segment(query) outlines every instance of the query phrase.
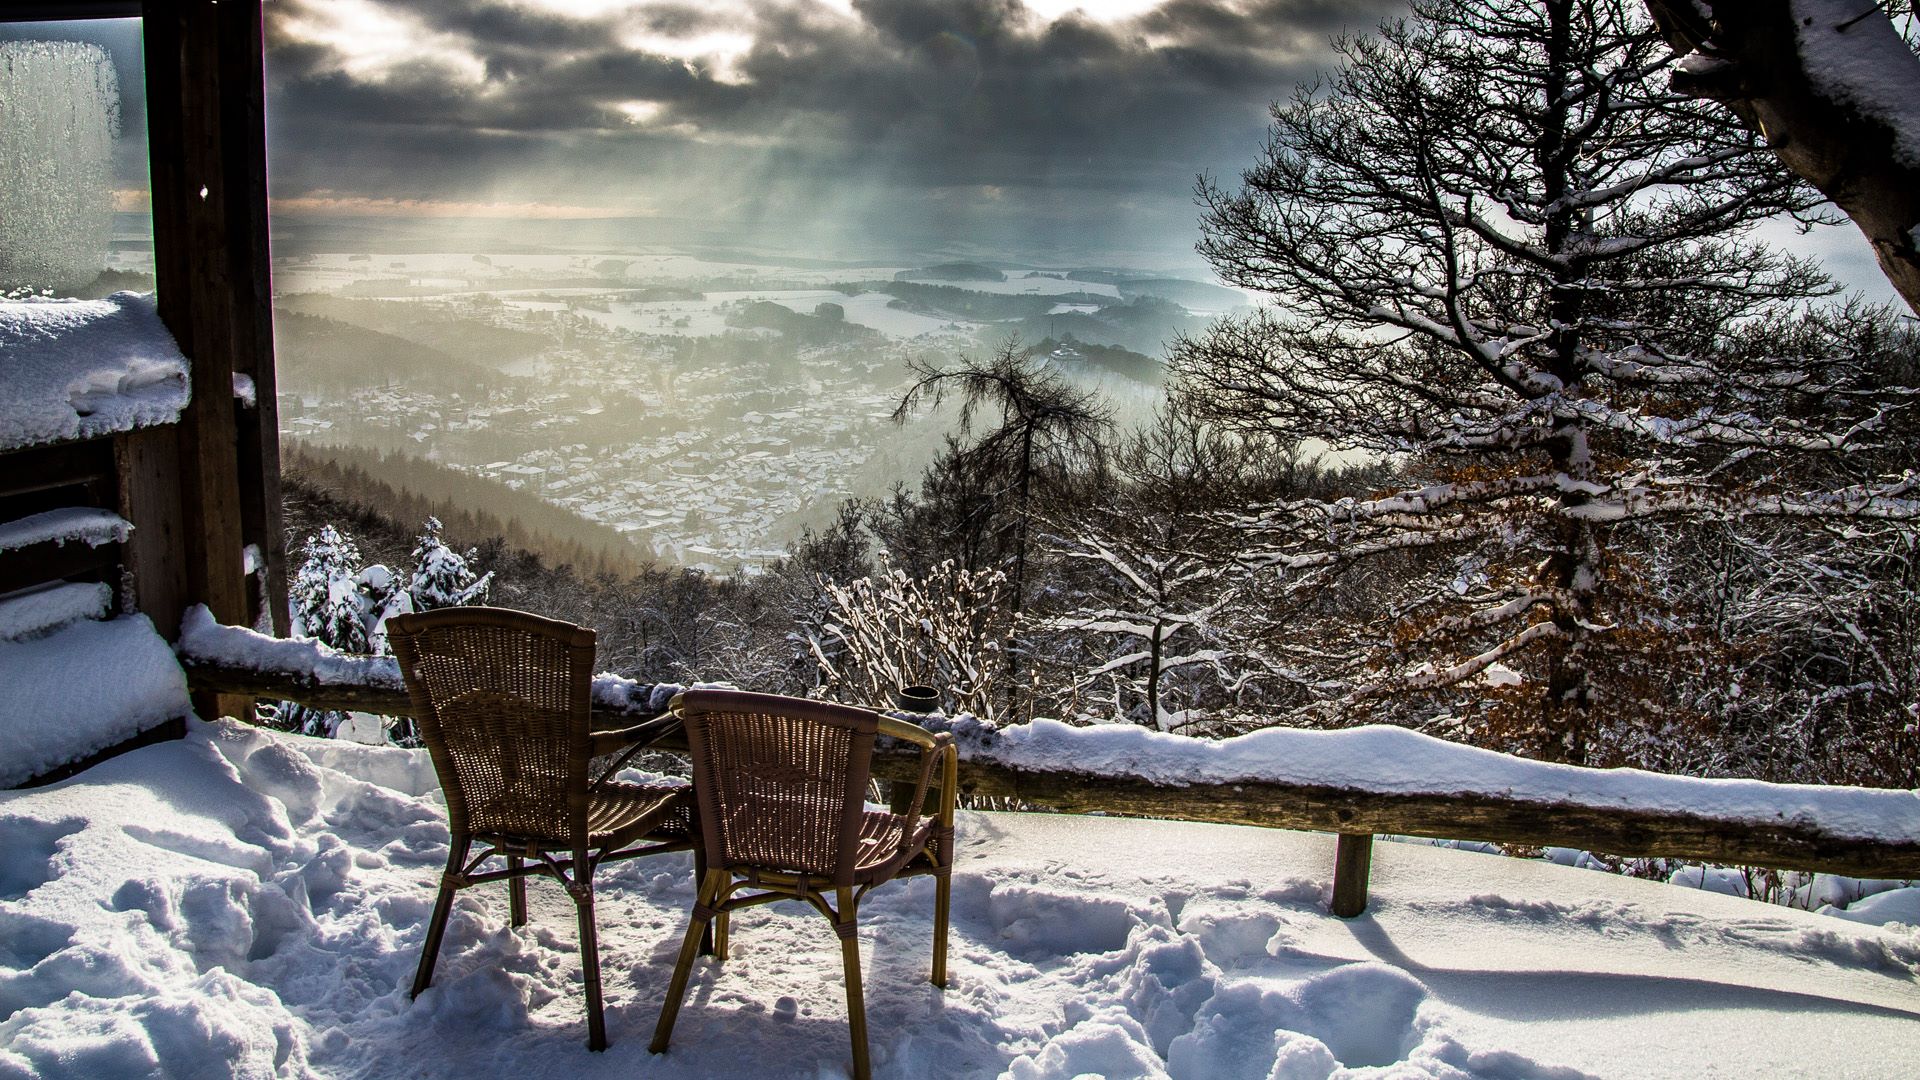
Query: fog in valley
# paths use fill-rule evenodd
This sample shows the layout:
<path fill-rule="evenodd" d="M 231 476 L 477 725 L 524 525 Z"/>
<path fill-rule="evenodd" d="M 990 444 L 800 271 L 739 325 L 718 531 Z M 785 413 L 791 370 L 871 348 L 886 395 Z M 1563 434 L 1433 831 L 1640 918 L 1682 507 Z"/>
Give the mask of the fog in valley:
<path fill-rule="evenodd" d="M 310 252 L 275 259 L 282 427 L 287 437 L 313 448 L 351 448 L 409 455 L 538 495 L 557 508 L 611 527 L 662 561 L 730 573 L 776 559 L 804 525 L 820 525 L 847 496 L 875 497 L 917 479 L 949 426 L 944 415 L 890 419 L 910 378 L 907 362 L 987 353 L 1010 340 L 1077 386 L 1100 392 L 1123 418 L 1149 416 L 1159 396 L 1162 342 L 1243 301 L 1241 293 L 1196 281 L 1088 268 L 962 263 L 915 266 L 756 261 L 742 255 L 640 245 L 598 251 Z"/>

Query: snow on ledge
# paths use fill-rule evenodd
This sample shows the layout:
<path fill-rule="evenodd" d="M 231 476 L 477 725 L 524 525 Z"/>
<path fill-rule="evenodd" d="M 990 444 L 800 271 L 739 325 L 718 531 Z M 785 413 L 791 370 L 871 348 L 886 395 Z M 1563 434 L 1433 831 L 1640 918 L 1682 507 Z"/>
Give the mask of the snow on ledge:
<path fill-rule="evenodd" d="M 405 690 L 397 659 L 348 655 L 316 641 L 275 638 L 244 627 L 219 623 L 203 603 L 186 611 L 175 651 L 185 660 L 199 660 L 249 671 L 286 675 L 314 685 L 335 686 L 366 686 L 392 690 Z"/>
<path fill-rule="evenodd" d="M 1012 768 L 1143 779 L 1161 785 L 1260 783 L 1337 788 L 1386 795 L 1472 795 L 1612 810 L 1678 814 L 1752 824 L 1797 824 L 1863 840 L 1911 843 L 1920 839 L 1920 791 L 1771 783 L 1745 779 L 1706 779 L 1626 769 L 1598 769 L 1535 761 L 1451 742 L 1394 726 L 1371 726 L 1332 731 L 1271 728 L 1224 740 L 1204 740 L 1127 725 L 1076 727 L 1046 718 L 997 730 L 966 716 L 934 723 L 953 729 L 966 759 L 994 761 Z"/>
<path fill-rule="evenodd" d="M 1139 780 L 1166 786 L 1251 783 L 1334 788 L 1384 795 L 1471 795 L 1617 811 L 1678 814 L 1751 824 L 1793 823 L 1864 841 L 1909 842 L 1920 840 L 1920 792 L 1684 777 L 1627 769 L 1596 769 L 1539 762 L 1441 740 L 1402 728 L 1381 725 L 1334 731 L 1272 728 L 1224 740 L 1205 740 L 1126 725 L 1077 727 L 1046 718 L 1004 729 L 966 717 L 906 717 L 955 734 L 964 759 L 996 763 L 1020 770 Z M 271 638 L 248 629 L 218 624 L 204 606 L 196 606 L 185 618 L 178 648 L 181 657 L 326 684 L 404 688 L 396 660 L 346 656 L 315 642 Z M 681 686 L 641 683 L 604 673 L 593 680 L 595 705 L 625 712 L 662 711 Z"/>
<path fill-rule="evenodd" d="M 131 524 L 112 511 L 97 508 L 69 507 L 42 512 L 0 524 L 0 552 L 15 550 L 50 542 L 60 545 L 70 542 L 80 542 L 92 547 L 125 542 L 133 529 Z"/>
<path fill-rule="evenodd" d="M 166 721 L 190 713 L 185 676 L 169 648 L 145 616 L 135 614 L 103 622 L 81 619 L 43 637 L 0 644 L 0 745 L 7 747 L 0 759 L 0 787 L 10 787 L 125 740 Z"/>
<path fill-rule="evenodd" d="M 100 300 L 54 300 L 42 298 L 0 301 L 0 451 L 60 440 L 95 437 L 176 421 L 189 401 L 188 363 L 159 319 L 152 294 L 121 292 Z"/>
<path fill-rule="evenodd" d="M 111 604 L 111 588 L 103 583 L 60 583 L 12 595 L 0 600 L 0 642 L 19 640 L 43 635 L 71 623 L 85 619 L 99 620 L 106 618 Z"/>

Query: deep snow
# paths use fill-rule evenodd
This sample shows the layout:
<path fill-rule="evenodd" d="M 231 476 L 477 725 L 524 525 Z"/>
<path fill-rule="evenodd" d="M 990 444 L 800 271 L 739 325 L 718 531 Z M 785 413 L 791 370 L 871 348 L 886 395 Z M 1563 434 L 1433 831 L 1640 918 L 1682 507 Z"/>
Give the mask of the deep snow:
<path fill-rule="evenodd" d="M 89 438 L 177 420 L 188 401 L 187 363 L 160 320 L 153 295 L 122 292 L 100 300 L 0 299 L 0 450 L 59 440 Z"/>
<path fill-rule="evenodd" d="M 1325 912 L 1331 838 L 1270 830 L 1064 816 L 963 813 L 949 991 L 925 985 L 932 883 L 922 878 L 881 889 L 863 907 L 863 947 L 877 1077 L 1243 1077 L 1894 1076 L 1920 1055 L 1920 939 L 1910 927 L 1884 928 L 1568 867 L 1409 844 L 1377 845 L 1370 913 L 1344 922 Z M 55 787 L 0 796 L 0 1076 L 712 1077 L 841 1076 L 848 1060 L 835 940 L 818 914 L 789 904 L 738 915 L 732 960 L 700 964 L 669 1055 L 645 1052 L 691 894 L 689 858 L 680 854 L 612 866 L 598 880 L 611 1050 L 587 1052 L 571 904 L 545 881 L 533 886 L 534 923 L 507 929 L 504 885 L 467 891 L 456 910 L 434 988 L 414 1003 L 405 994 L 445 846 L 445 824 L 425 754 L 191 722 L 189 739 L 138 750 Z"/>

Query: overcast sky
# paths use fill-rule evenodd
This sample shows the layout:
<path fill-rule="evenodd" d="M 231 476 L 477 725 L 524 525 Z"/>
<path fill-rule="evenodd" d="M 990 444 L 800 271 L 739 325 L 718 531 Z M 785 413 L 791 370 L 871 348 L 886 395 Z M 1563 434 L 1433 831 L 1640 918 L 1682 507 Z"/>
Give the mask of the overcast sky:
<path fill-rule="evenodd" d="M 1323 69 L 1332 34 L 1373 24 L 1401 0 L 702 0 L 524 0 L 514 3 L 431 0 L 283 0 L 267 4 L 271 176 L 279 213 L 368 213 L 689 219 L 718 224 L 741 242 L 854 254 L 902 242 L 967 252 L 1194 262 L 1196 172 L 1234 173 L 1254 160 L 1264 138 L 1267 105 Z"/>
<path fill-rule="evenodd" d="M 270 164 L 276 231 L 365 245 L 372 233 L 340 228 L 343 218 L 382 215 L 392 224 L 423 218 L 486 218 L 626 218 L 629 227 L 556 223 L 540 234 L 575 242 L 690 238 L 826 258 L 970 255 L 1198 271 L 1194 174 L 1234 176 L 1260 153 L 1270 104 L 1325 68 L 1333 34 L 1363 30 L 1404 9 L 1404 0 L 274 0 L 267 0 Z M 107 45 L 121 70 L 128 187 L 144 172 L 137 22 L 0 25 L 0 37 L 75 37 Z M 1802 238 L 1783 226 L 1770 237 L 1787 247 L 1819 254 L 1839 278 L 1880 298 L 1893 295 L 1850 225 Z"/>

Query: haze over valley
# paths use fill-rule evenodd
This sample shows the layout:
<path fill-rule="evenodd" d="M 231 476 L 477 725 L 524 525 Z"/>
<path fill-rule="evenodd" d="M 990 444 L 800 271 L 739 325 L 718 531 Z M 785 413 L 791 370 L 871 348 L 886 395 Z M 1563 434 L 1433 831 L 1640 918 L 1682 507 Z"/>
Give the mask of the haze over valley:
<path fill-rule="evenodd" d="M 1124 420 L 1148 415 L 1159 396 L 1163 343 L 1247 301 L 1239 291 L 1154 271 L 1029 264 L 995 259 L 841 262 L 652 245 L 600 250 L 395 251 L 286 251 L 274 261 L 282 431 L 312 452 L 346 448 L 402 454 L 535 495 L 558 510 L 618 530 L 641 556 L 718 573 L 754 572 L 781 556 L 805 526 L 821 526 L 845 497 L 878 497 L 917 479 L 950 425 L 941 413 L 892 421 L 914 357 L 938 363 L 991 351 L 1011 340 L 1078 386 L 1099 391 Z"/>

